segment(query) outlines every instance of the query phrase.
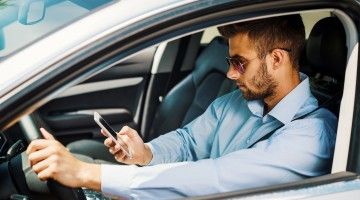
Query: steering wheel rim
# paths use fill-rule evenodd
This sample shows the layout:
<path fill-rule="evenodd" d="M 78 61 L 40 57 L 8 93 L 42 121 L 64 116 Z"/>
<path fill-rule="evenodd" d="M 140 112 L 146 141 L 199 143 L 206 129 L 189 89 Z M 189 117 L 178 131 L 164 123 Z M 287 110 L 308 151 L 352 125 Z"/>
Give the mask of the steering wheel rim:
<path fill-rule="evenodd" d="M 48 187 L 50 192 L 56 195 L 57 198 L 61 200 L 70 200 L 68 199 L 75 200 L 86 200 L 85 194 L 81 188 L 71 188 L 63 185 L 59 183 L 54 180 L 51 179 L 47 181 L 47 185 Z"/>
<path fill-rule="evenodd" d="M 63 200 L 86 200 L 85 194 L 81 188 L 71 188 L 63 185 L 52 179 L 47 181 L 47 186 L 50 192 L 55 195 L 58 199 Z M 34 126 L 34 123 L 33 123 L 31 118 L 35 116 L 28 116 L 30 115 L 23 117 L 20 122 L 24 129 L 24 133 L 29 143 L 30 141 L 37 139 L 43 139 L 43 137 L 38 128 Z"/>
<path fill-rule="evenodd" d="M 52 194 L 55 194 L 58 199 L 63 200 L 86 200 L 85 194 L 81 188 L 71 188 L 60 183 L 52 179 L 50 179 L 47 181 L 47 185 L 49 190 Z M 40 133 L 39 135 L 39 139 L 43 139 L 43 137 Z"/>

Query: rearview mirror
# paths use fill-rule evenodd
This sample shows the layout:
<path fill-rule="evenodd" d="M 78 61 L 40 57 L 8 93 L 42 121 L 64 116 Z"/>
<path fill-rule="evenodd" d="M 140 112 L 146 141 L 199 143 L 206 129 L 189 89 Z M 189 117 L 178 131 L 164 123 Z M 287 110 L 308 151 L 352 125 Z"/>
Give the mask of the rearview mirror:
<path fill-rule="evenodd" d="M 19 1 L 18 22 L 24 25 L 31 25 L 36 23 L 40 21 L 44 18 L 45 14 L 45 0 L 19 0 Z"/>

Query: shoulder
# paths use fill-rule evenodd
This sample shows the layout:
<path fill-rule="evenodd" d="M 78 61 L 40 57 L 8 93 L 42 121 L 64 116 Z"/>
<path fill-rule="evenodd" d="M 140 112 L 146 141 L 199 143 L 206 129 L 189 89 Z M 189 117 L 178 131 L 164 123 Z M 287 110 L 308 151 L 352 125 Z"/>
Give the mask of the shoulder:
<path fill-rule="evenodd" d="M 298 119 L 291 122 L 283 127 L 281 131 L 279 131 L 278 135 L 286 134 L 291 136 L 296 136 L 311 138 L 319 142 L 322 141 L 322 142 L 326 141 L 331 144 L 335 143 L 337 126 L 337 119 L 335 115 L 328 110 L 324 108 L 320 108 L 313 113 L 306 117 L 302 119 Z"/>
<path fill-rule="evenodd" d="M 246 105 L 245 99 L 242 97 L 242 93 L 238 90 L 236 90 L 215 99 L 214 101 L 210 106 L 209 108 L 217 113 L 217 114 L 222 115 L 222 113 L 231 111 L 242 110 L 241 108 Z"/>
<path fill-rule="evenodd" d="M 337 117 L 331 112 L 328 109 L 324 108 L 318 108 L 317 110 L 305 117 L 304 118 L 295 120 L 290 123 L 290 127 L 291 126 L 295 128 L 303 128 L 322 129 L 336 129 L 337 127 Z"/>
<path fill-rule="evenodd" d="M 242 96 L 242 94 L 239 90 L 235 90 L 222 96 L 217 98 L 214 102 L 215 103 L 221 104 L 222 103 L 226 103 L 239 102 L 244 100 Z"/>

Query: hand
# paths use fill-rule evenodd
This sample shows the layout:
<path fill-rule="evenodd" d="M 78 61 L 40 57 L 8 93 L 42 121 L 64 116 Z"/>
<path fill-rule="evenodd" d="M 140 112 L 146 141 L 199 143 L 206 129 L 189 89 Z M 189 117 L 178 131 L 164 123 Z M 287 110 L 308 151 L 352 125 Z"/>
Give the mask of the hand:
<path fill-rule="evenodd" d="M 119 145 L 114 142 L 111 138 L 107 138 L 104 142 L 105 145 L 109 148 L 109 152 L 112 153 L 117 161 L 122 163 L 129 164 L 147 165 L 151 160 L 152 158 L 152 153 L 149 147 L 145 144 L 141 138 L 135 130 L 127 126 L 124 126 L 117 135 L 117 140 L 120 144 L 128 149 L 132 156 L 132 158 L 129 158 L 121 149 Z M 103 130 L 101 130 L 102 134 L 106 135 Z"/>
<path fill-rule="evenodd" d="M 100 166 L 83 162 L 77 159 L 59 142 L 49 133 L 45 129 L 41 128 L 40 130 L 42 133 L 45 139 L 40 139 L 32 141 L 29 145 L 26 151 L 29 160 L 33 170 L 38 175 L 39 179 L 44 181 L 48 179 L 53 179 L 58 182 L 64 185 L 71 187 L 86 187 L 91 188 L 96 190 L 100 190 Z"/>

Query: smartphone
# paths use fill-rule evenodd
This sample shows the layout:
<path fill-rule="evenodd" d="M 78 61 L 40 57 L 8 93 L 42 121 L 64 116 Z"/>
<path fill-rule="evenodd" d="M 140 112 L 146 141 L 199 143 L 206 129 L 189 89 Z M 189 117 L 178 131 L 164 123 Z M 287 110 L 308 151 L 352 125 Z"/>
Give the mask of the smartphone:
<path fill-rule="evenodd" d="M 112 139 L 115 143 L 119 145 L 122 151 L 125 152 L 126 156 L 130 158 L 131 160 L 132 156 L 131 153 L 123 146 L 118 142 L 116 138 L 117 138 L 117 134 L 110 126 L 101 116 L 99 113 L 95 112 L 94 113 L 94 119 L 95 121 L 105 133 L 106 135 Z M 119 140 L 121 140 L 120 137 Z M 124 141 L 123 143 L 125 144 Z"/>

